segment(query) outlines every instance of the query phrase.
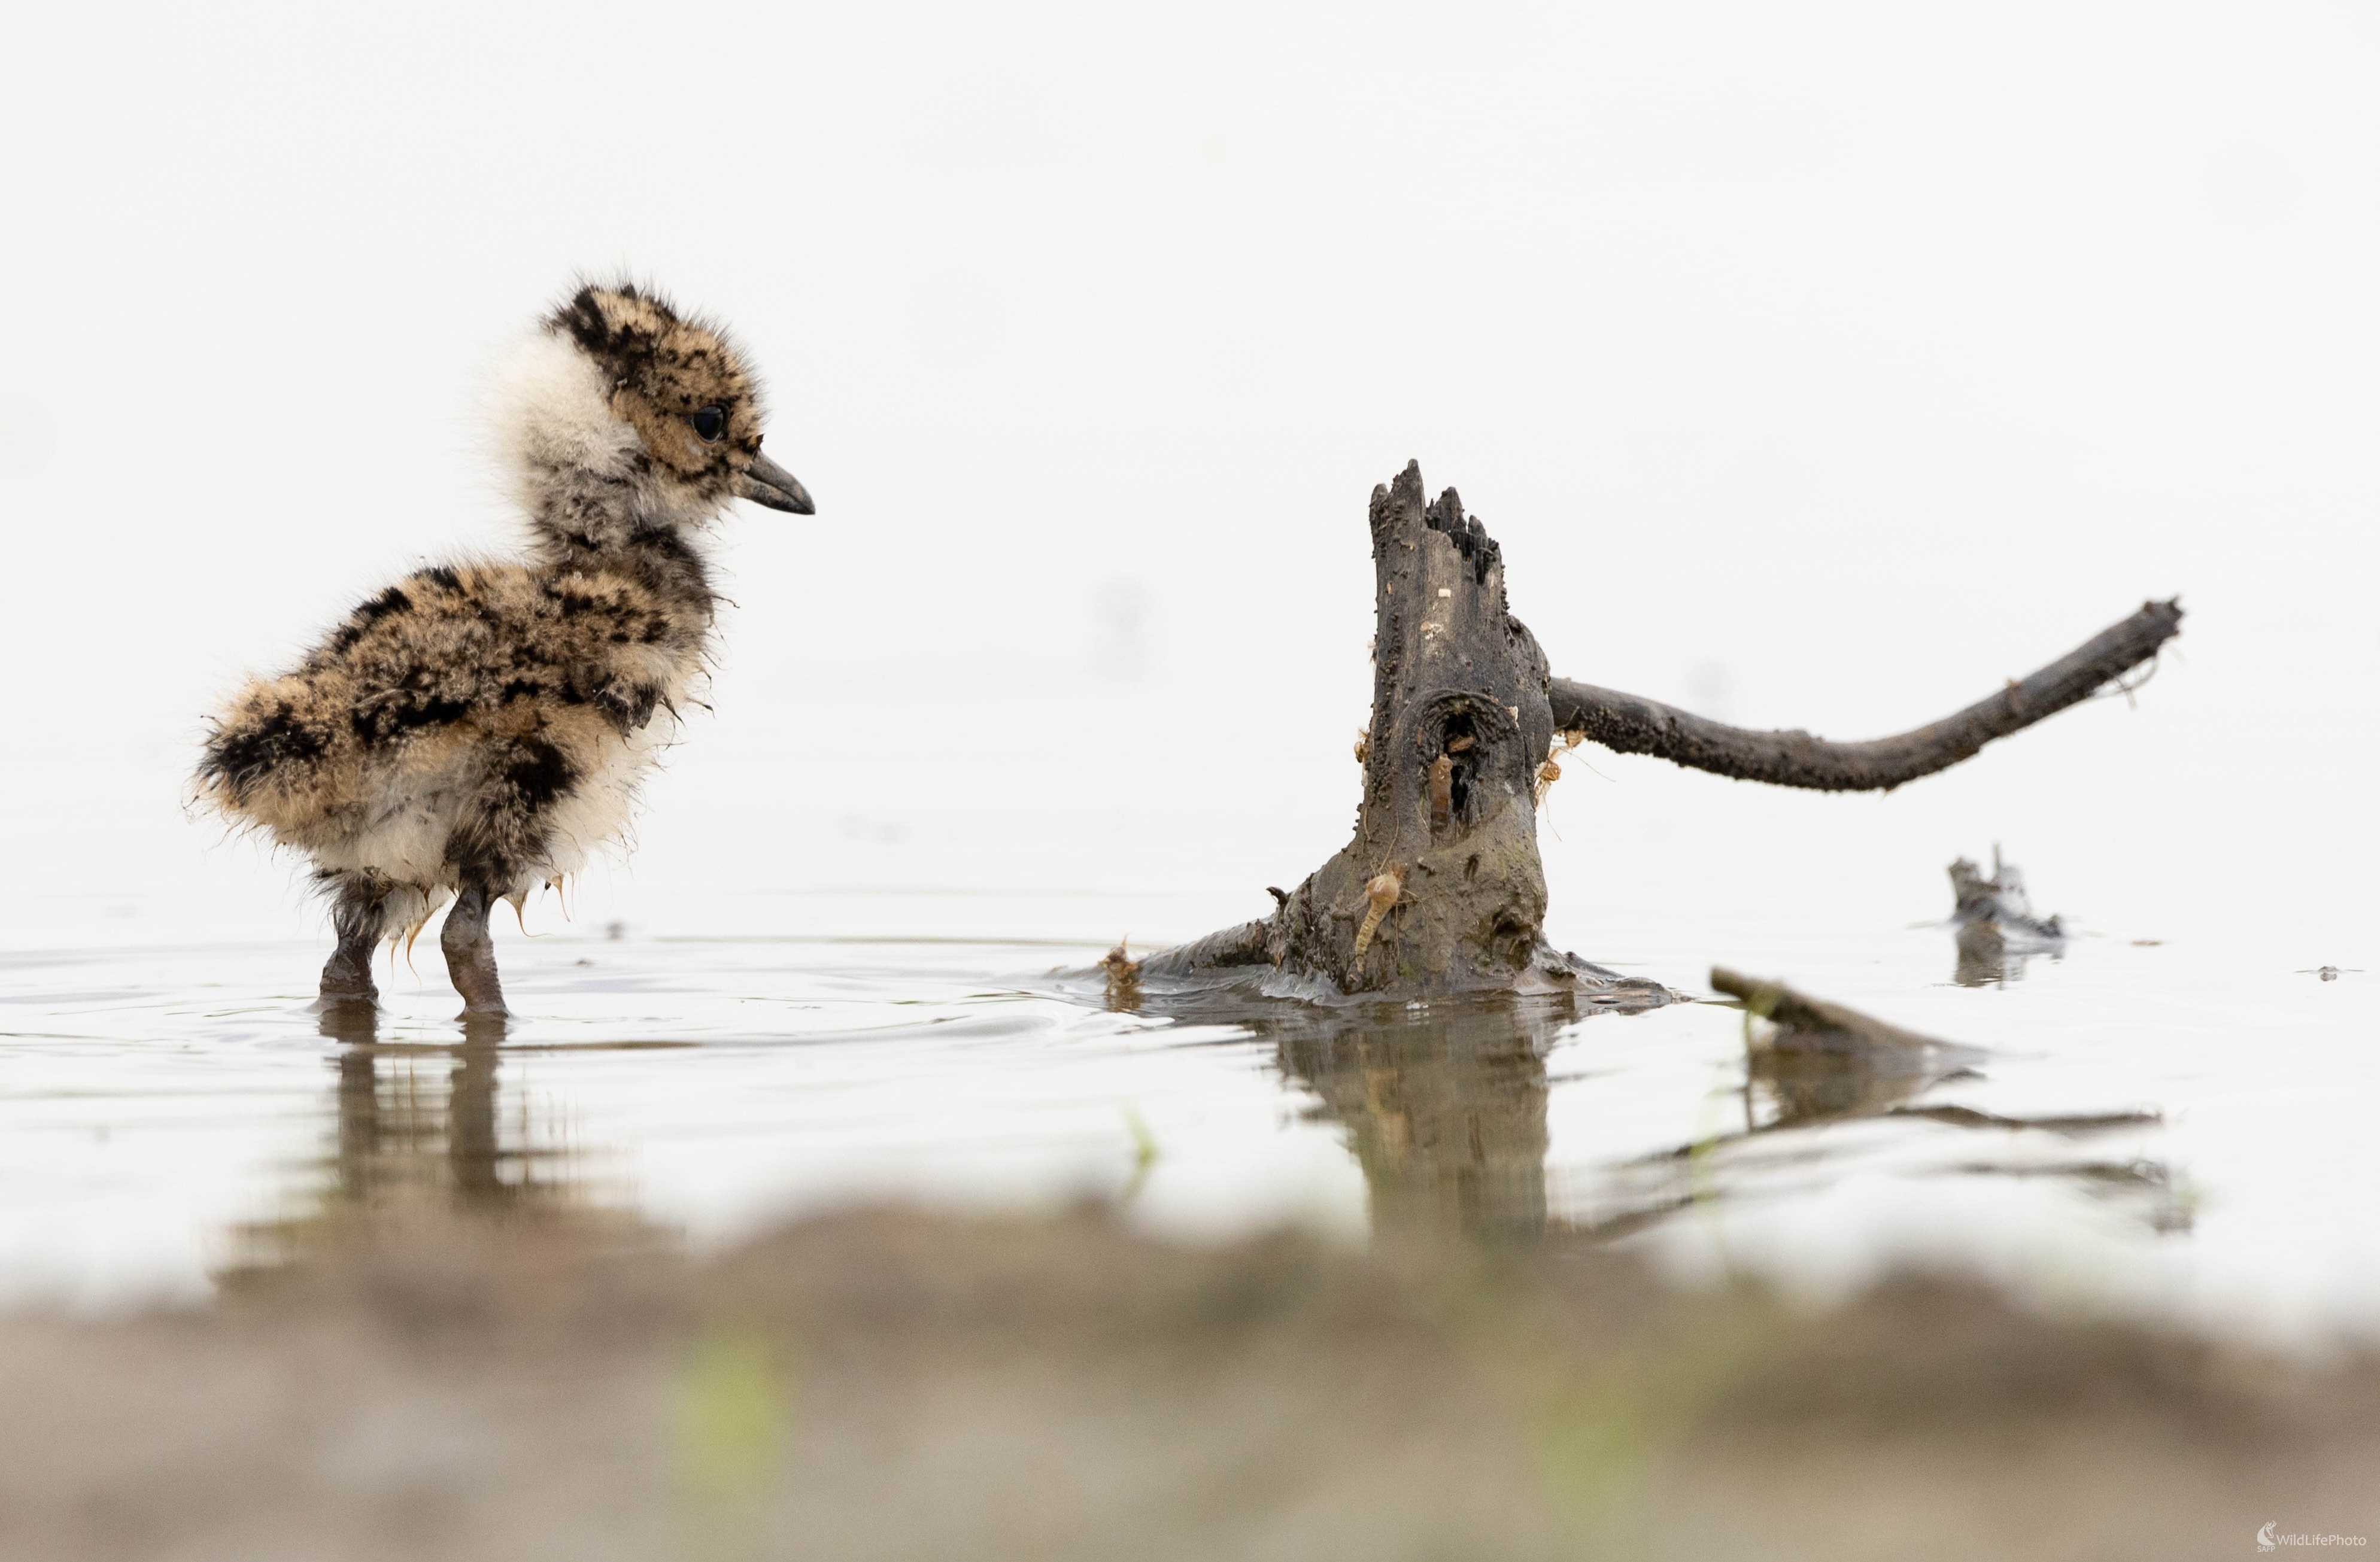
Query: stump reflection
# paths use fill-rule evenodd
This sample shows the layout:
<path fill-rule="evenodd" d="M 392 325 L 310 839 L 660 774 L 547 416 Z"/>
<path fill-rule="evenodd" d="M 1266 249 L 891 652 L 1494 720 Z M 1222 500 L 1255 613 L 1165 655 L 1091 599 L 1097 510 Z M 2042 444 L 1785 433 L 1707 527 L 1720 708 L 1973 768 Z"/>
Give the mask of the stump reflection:
<path fill-rule="evenodd" d="M 1361 1023 L 1294 1022 L 1278 1027 L 1278 1060 L 1283 1073 L 1321 1098 L 1316 1115 L 1344 1125 L 1368 1188 L 1374 1228 L 1379 1233 L 1418 1237 L 1511 1237 L 1540 1232 L 1546 1227 L 1547 1079 L 1545 1059 L 1560 1029 L 1579 1015 L 1568 1004 L 1469 1001 L 1368 1012 Z"/>

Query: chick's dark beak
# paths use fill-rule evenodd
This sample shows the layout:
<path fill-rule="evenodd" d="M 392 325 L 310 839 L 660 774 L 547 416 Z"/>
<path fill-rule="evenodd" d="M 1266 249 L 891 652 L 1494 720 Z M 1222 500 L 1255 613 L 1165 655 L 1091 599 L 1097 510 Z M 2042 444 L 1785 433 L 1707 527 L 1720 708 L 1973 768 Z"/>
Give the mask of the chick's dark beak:
<path fill-rule="evenodd" d="M 747 468 L 736 480 L 737 496 L 776 510 L 805 515 L 816 514 L 812 500 L 800 482 L 764 454 L 756 454 Z"/>

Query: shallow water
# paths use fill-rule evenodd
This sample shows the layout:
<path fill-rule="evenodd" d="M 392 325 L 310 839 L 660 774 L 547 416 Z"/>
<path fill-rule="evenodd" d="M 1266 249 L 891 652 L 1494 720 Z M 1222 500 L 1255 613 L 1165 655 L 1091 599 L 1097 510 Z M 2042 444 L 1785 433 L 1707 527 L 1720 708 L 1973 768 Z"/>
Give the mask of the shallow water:
<path fill-rule="evenodd" d="M 516 1021 L 498 1044 L 465 1038 L 429 947 L 419 976 L 397 967 L 375 1027 L 330 1035 L 307 1002 L 320 948 L 297 942 L 0 956 L 0 1295 L 103 1306 L 202 1291 L 240 1266 L 271 1262 L 322 1218 L 419 1190 L 514 1216 L 611 1210 L 716 1243 L 787 1212 L 860 1197 L 1026 1207 L 1089 1195 L 1122 1199 L 1150 1228 L 1198 1237 L 1296 1220 L 1361 1238 L 1585 1228 L 1696 1275 L 1748 1267 L 1822 1295 L 1911 1257 L 1983 1269 L 2043 1298 L 2179 1313 L 2298 1341 L 2374 1326 L 2380 1265 L 2362 1124 L 2380 1090 L 2354 981 L 2289 973 L 2210 989 L 2205 949 L 2089 936 L 1982 986 L 1957 984 L 1953 934 L 1938 925 L 1888 932 L 1818 916 L 1762 939 L 1737 929 L 1727 961 L 1978 1051 L 1929 1070 L 1808 1076 L 1747 1063 L 1742 1014 L 1711 1000 L 1623 1015 L 1506 1000 L 1322 1011 L 1294 1004 L 1110 1012 L 1086 967 L 1100 943 L 1053 938 L 568 937 L 499 939 Z M 1699 993 L 1710 951 L 1684 944 L 1632 951 L 1632 970 Z M 991 910 L 945 921 L 1099 926 L 1114 906 L 1045 897 L 1026 917 Z M 1141 912 L 1160 923 L 1197 914 L 1162 904 Z"/>

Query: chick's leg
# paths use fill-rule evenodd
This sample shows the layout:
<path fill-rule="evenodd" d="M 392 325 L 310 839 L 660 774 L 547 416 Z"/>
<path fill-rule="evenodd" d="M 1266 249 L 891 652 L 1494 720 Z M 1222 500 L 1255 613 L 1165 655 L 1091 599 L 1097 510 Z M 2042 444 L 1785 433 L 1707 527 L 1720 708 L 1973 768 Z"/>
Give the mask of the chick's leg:
<path fill-rule="evenodd" d="M 446 915 L 440 938 L 453 985 L 465 1000 L 464 1017 L 502 1016 L 506 1012 L 488 925 L 491 896 L 484 885 L 473 884 L 463 887 Z"/>
<path fill-rule="evenodd" d="M 322 972 L 320 997 L 325 1006 L 354 1004 L 371 1005 L 378 997 L 371 973 L 371 958 L 383 933 L 382 921 L 387 885 L 358 873 L 341 879 L 333 905 L 333 925 L 337 947 Z"/>

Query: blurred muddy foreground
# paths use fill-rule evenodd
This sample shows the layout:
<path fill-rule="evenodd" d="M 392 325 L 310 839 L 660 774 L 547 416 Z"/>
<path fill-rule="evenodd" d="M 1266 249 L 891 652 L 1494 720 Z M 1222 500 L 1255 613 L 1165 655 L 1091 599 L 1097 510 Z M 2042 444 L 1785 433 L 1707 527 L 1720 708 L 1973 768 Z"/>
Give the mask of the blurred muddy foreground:
<path fill-rule="evenodd" d="M 1605 1242 L 1630 1227 L 1549 1224 L 1544 1193 L 1546 1053 L 1575 1002 L 1500 998 L 1342 1011 L 1251 1001 L 1247 1023 L 1276 1044 L 1278 1067 L 1342 1128 L 1370 1185 L 1375 1239 L 1367 1253 L 1297 1232 L 1208 1248 L 1157 1242 L 1127 1229 L 1131 1195 L 1042 1217 L 960 1218 L 877 1208 L 801 1221 L 709 1260 L 593 1195 L 565 1162 L 528 1155 L 496 1108 L 504 1049 L 477 1041 L 448 1049 L 443 1092 L 388 1072 L 370 1033 L 342 1038 L 338 1128 L 316 1205 L 245 1234 L 214 1302 L 115 1322 L 27 1317 L 0 1322 L 0 1555 L 12 1558 L 1362 1558 L 2161 1556 L 2248 1555 L 2258 1524 L 2369 1535 L 2380 1511 L 2380 1360 L 2347 1358 L 2315 1369 L 2121 1321 L 2027 1311 L 1965 1281 L 1903 1277 L 1824 1315 L 1803 1315 L 1754 1285 L 1681 1290 Z M 1748 1063 L 1744 1132 L 1887 1111 L 1960 1059 L 1914 1043 L 1866 1047 L 1844 1039 L 1845 1011 L 1746 981 L 1776 1028 Z M 1694 1219 L 1699 1146 L 1682 1146 L 1646 1187 L 1645 1216 Z M 1978 1144 L 2028 1131 L 2088 1144 L 2091 1121 L 1974 1124 Z"/>

